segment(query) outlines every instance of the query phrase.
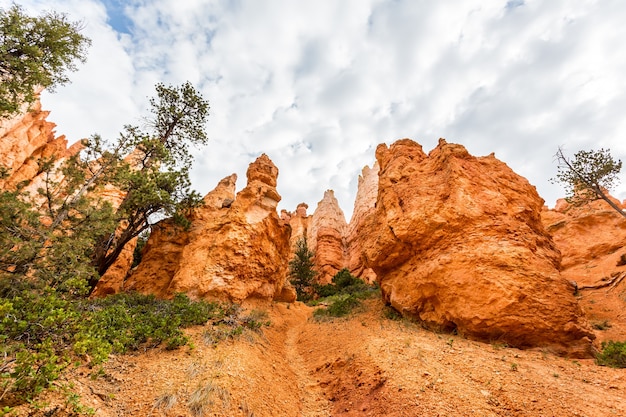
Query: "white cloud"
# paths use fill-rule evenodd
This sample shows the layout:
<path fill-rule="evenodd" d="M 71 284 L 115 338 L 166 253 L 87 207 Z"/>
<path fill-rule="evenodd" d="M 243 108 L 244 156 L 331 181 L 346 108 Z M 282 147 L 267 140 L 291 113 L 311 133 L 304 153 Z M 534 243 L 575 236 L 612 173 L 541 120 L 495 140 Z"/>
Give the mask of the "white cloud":
<path fill-rule="evenodd" d="M 617 158 L 626 159 L 624 104 L 626 100 L 626 53 L 621 46 L 626 35 L 626 5 L 619 1 L 512 1 L 498 0 L 436 1 L 366 0 L 340 1 L 289 1 L 129 0 L 124 2 L 129 34 L 116 32 L 107 22 L 105 0 L 21 0 L 29 10 L 57 9 L 85 22 L 85 33 L 94 40 L 88 63 L 72 76 L 72 84 L 44 97 L 44 106 L 52 110 L 50 119 L 59 124 L 58 131 L 73 140 L 97 132 L 113 137 L 124 123 L 137 123 L 156 82 L 179 83 L 189 80 L 198 86 L 211 104 L 208 148 L 198 151 L 193 183 L 200 192 L 207 192 L 223 177 L 237 171 L 240 188 L 244 186 L 246 166 L 265 151 L 280 169 L 278 190 L 284 198 L 281 207 L 292 210 L 303 200 L 314 208 L 326 189 L 332 188 L 349 218 L 361 167 L 373 163 L 376 144 L 410 136 L 430 151 L 440 136 L 465 145 L 475 156 L 493 153 L 531 181 L 550 205 L 563 191 L 547 181 L 557 171 L 552 157 L 560 144 L 572 154 L 579 149 L 610 147 Z M 615 194 L 626 199 L 626 183 Z"/>

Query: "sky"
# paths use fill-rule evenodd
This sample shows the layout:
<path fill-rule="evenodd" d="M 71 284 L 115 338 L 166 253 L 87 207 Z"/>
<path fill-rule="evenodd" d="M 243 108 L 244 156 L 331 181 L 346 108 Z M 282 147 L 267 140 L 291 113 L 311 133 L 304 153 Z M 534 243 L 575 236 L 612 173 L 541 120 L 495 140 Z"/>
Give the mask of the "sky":
<path fill-rule="evenodd" d="M 555 153 L 560 145 L 570 157 L 579 150 L 609 148 L 615 158 L 626 161 L 626 47 L 626 2 L 619 0 L 222 0 L 17 0 L 31 15 L 54 9 L 67 14 L 71 21 L 82 21 L 83 33 L 92 39 L 87 62 L 69 76 L 72 83 L 42 95 L 43 108 L 52 111 L 47 120 L 57 123 L 56 133 L 66 135 L 70 143 L 97 133 L 114 140 L 125 124 L 139 124 L 158 83 L 178 85 L 190 80 L 211 105 L 207 131 L 211 142 L 196 151 L 192 180 L 195 189 L 205 195 L 220 179 L 237 172 L 239 190 L 246 185 L 246 168 L 264 152 L 279 167 L 278 190 L 283 199 L 278 208 L 294 211 L 299 202 L 307 202 L 311 214 L 327 189 L 333 189 L 348 221 L 352 212 L 359 174 L 364 166 L 374 164 L 376 145 L 404 138 L 414 139 L 429 153 L 441 138 L 464 145 L 475 157 L 492 153 L 531 182 L 550 207 L 565 193 L 563 187 L 548 180 L 556 175 Z M 620 185 L 611 194 L 626 200 L 626 175 L 622 169 Z M 10 0 L 0 0 L 0 8 L 12 4 Z"/>

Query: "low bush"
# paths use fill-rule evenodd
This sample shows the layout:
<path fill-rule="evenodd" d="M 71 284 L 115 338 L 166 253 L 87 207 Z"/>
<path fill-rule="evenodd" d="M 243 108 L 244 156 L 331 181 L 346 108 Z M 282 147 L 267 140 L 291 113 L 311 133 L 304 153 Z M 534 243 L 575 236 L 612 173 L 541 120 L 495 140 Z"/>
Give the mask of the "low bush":
<path fill-rule="evenodd" d="M 598 353 L 596 357 L 596 361 L 599 365 L 612 367 L 615 368 L 626 368 L 626 342 L 621 342 L 609 341 L 602 343 L 602 350 Z"/>
<path fill-rule="evenodd" d="M 329 317 L 342 317 L 347 315 L 356 308 L 361 305 L 361 300 L 366 299 L 378 294 L 378 287 L 369 285 L 360 279 L 351 275 L 347 269 L 342 269 L 333 278 L 331 284 L 317 287 L 317 292 L 321 298 L 317 299 L 314 304 L 327 304 L 327 307 L 318 309 L 313 313 L 316 318 Z"/>
<path fill-rule="evenodd" d="M 190 300 L 185 294 L 178 294 L 171 300 L 159 300 L 153 296 L 133 293 L 113 295 L 103 299 L 89 300 L 77 300 L 65 299 L 52 289 L 40 293 L 25 291 L 11 298 L 0 298 L 0 402 L 6 393 L 12 393 L 14 402 L 30 401 L 53 382 L 71 362 L 89 359 L 90 366 L 107 361 L 110 354 L 163 346 L 167 349 L 175 349 L 188 343 L 188 339 L 183 332 L 183 328 L 212 321 L 227 326 L 232 322 L 241 327 L 241 320 L 237 319 L 241 309 L 237 306 Z M 257 329 L 261 327 L 255 315 L 243 320 L 246 327 Z"/>

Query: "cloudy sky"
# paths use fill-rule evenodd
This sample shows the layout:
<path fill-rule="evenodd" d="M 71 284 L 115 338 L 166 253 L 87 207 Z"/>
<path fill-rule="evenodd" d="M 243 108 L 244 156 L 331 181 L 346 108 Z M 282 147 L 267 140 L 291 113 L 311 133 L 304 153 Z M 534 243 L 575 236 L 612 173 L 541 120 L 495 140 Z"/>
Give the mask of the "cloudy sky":
<path fill-rule="evenodd" d="M 42 97 L 43 106 L 52 112 L 48 119 L 72 142 L 96 133 L 114 139 L 125 123 L 138 124 L 156 83 L 177 84 L 190 80 L 210 102 L 209 146 L 198 150 L 193 175 L 194 187 L 204 195 L 222 178 L 234 172 L 239 175 L 238 190 L 245 186 L 245 168 L 263 152 L 279 167 L 278 190 L 283 199 L 279 207 L 293 211 L 299 202 L 308 202 L 311 214 L 326 189 L 333 189 L 348 219 L 352 210 L 358 175 L 363 166 L 373 164 L 376 145 L 406 137 L 416 140 L 429 152 L 440 137 L 465 145 L 474 156 L 493 153 L 534 185 L 550 207 L 564 191 L 548 181 L 556 172 L 554 154 L 560 145 L 571 155 L 580 149 L 610 148 L 615 157 L 626 161 L 626 2 L 617 0 L 225 0 L 16 0 L 31 13 L 53 9 L 67 13 L 71 19 L 83 21 L 84 33 L 93 40 L 87 63 L 71 75 L 72 83 Z M 626 174 L 621 173 L 622 183 L 612 194 L 626 200 Z M 10 4 L 10 0 L 0 0 L 2 8 Z"/>

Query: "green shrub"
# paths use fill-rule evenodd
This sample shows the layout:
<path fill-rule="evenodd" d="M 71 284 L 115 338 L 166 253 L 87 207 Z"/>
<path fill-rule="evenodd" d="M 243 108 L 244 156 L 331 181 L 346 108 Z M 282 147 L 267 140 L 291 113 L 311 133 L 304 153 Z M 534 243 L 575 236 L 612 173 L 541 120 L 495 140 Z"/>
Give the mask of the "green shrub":
<path fill-rule="evenodd" d="M 142 348 L 152 348 L 163 344 L 166 349 L 174 349 L 187 344 L 189 340 L 180 329 L 191 326 L 206 323 L 210 320 L 230 320 L 229 315 L 237 315 L 241 311 L 239 307 L 201 301 L 193 302 L 185 294 L 177 294 L 173 300 L 160 300 L 151 295 L 132 294 L 118 294 L 102 299 L 78 301 L 64 298 L 51 288 L 40 293 L 30 290 L 21 292 L 11 298 L 0 298 L 0 349 L 1 391 L 12 391 L 19 402 L 31 400 L 58 378 L 65 367 L 78 357 L 89 357 L 92 365 L 106 361 L 111 353 L 121 353 Z M 251 317 L 247 325 L 260 327 Z"/>
<path fill-rule="evenodd" d="M 325 311 L 326 315 L 333 317 L 342 317 L 347 315 L 356 307 L 360 305 L 359 299 L 354 295 L 350 295 L 346 297 L 338 300 L 329 305 L 326 310 L 317 310 L 320 311 Z"/>
<path fill-rule="evenodd" d="M 316 292 L 320 298 L 329 297 L 338 294 L 352 294 L 370 289 L 371 287 L 362 280 L 352 275 L 347 268 L 345 268 L 336 273 L 332 280 L 332 283 L 316 287 Z"/>
<path fill-rule="evenodd" d="M 332 283 L 317 288 L 317 292 L 322 298 L 316 300 L 316 304 L 323 302 L 328 303 L 328 307 L 324 309 L 318 309 L 314 312 L 314 316 L 318 318 L 327 317 L 342 317 L 347 315 L 361 304 L 361 300 L 369 298 L 378 293 L 378 288 L 375 286 L 370 286 L 360 279 L 350 274 L 349 270 L 344 268 L 333 277 Z"/>
<path fill-rule="evenodd" d="M 602 348 L 601 352 L 597 354 L 596 361 L 599 365 L 605 366 L 609 366 L 615 368 L 626 368 L 626 342 L 621 342 L 610 341 L 602 343 Z"/>
<path fill-rule="evenodd" d="M 387 319 L 395 321 L 399 321 L 403 319 L 403 315 L 390 305 L 388 305 L 384 307 L 383 312 L 383 316 Z"/>
<path fill-rule="evenodd" d="M 612 327 L 612 325 L 607 321 L 609 320 L 605 320 L 601 321 L 598 321 L 592 322 L 592 328 L 596 330 L 606 330 Z"/>
<path fill-rule="evenodd" d="M 145 295 L 132 293 L 115 295 L 102 299 L 85 302 L 82 309 L 89 312 L 76 336 L 75 350 L 81 354 L 89 354 L 97 363 L 107 359 L 109 352 L 123 353 L 129 350 L 137 350 L 141 346 L 156 347 L 164 343 L 169 350 L 185 345 L 188 341 L 180 329 L 204 323 L 222 313 L 216 303 L 192 302 L 185 294 L 177 294 L 172 301 L 156 299 L 153 295 Z"/>

